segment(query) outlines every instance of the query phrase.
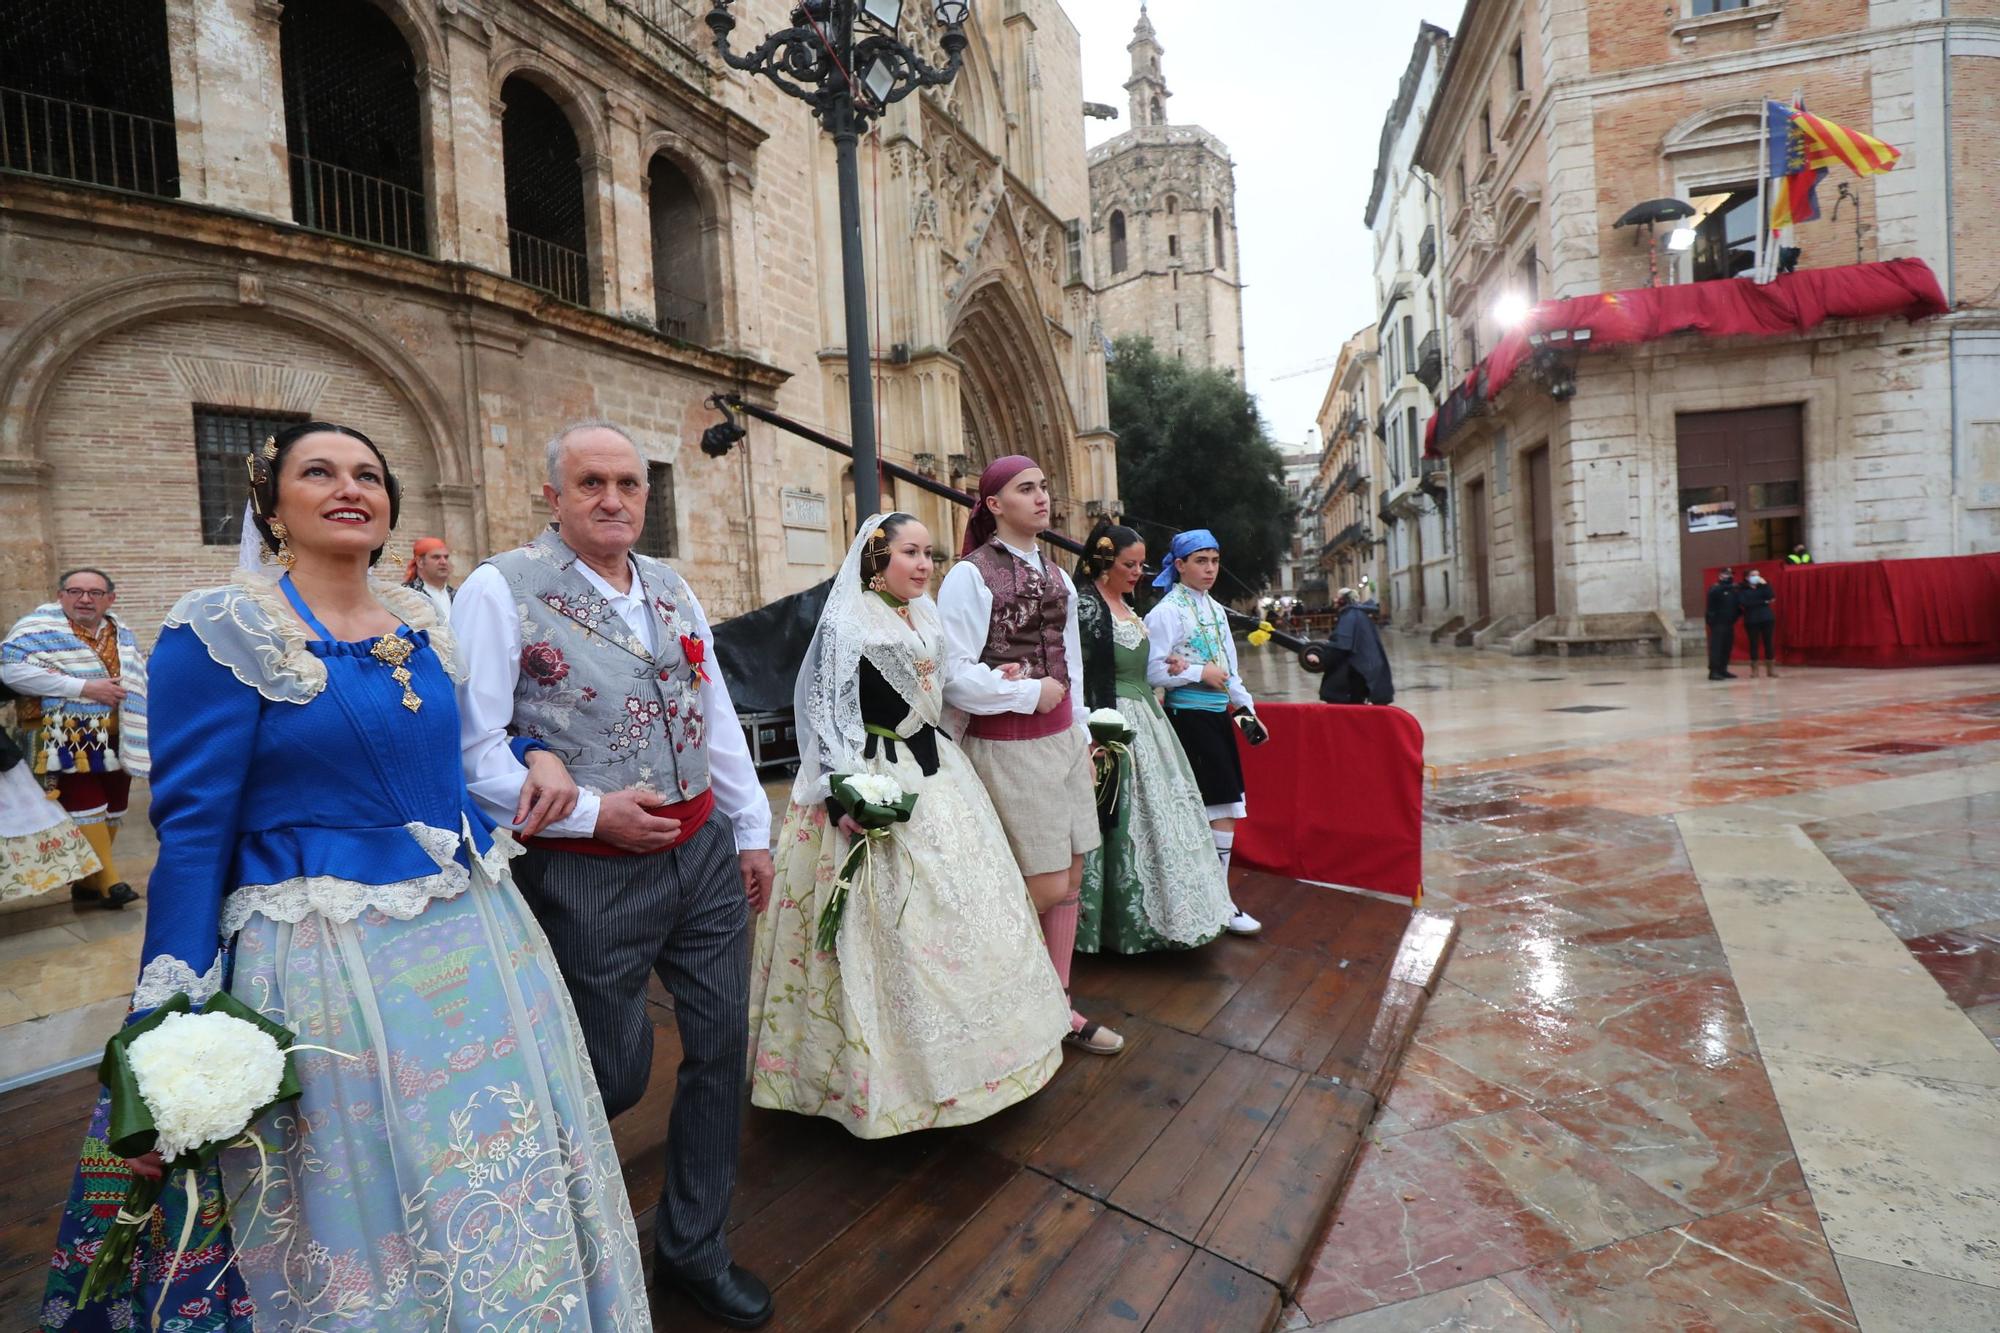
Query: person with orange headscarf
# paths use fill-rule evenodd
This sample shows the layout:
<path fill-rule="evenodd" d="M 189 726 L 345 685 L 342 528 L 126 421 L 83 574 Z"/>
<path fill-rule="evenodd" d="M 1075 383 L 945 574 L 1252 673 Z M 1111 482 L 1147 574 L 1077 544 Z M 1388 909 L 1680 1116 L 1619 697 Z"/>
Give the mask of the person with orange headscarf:
<path fill-rule="evenodd" d="M 449 546 L 442 538 L 426 536 L 416 540 L 412 548 L 412 559 L 406 564 L 404 586 L 424 594 L 431 601 L 442 623 L 449 623 L 454 590 L 447 582 L 452 569 Z"/>

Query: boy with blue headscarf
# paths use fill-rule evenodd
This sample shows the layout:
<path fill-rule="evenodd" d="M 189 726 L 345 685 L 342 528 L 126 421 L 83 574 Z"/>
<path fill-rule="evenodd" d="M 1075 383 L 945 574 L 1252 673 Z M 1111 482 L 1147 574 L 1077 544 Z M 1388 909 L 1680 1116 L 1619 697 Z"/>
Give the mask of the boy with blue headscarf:
<path fill-rule="evenodd" d="M 1164 709 L 1197 779 L 1226 879 L 1233 848 L 1235 822 L 1246 814 L 1241 760 L 1236 748 L 1232 718 L 1254 739 L 1262 739 L 1263 727 L 1254 714 L 1254 701 L 1241 680 L 1226 609 L 1210 595 L 1220 571 L 1219 542 L 1209 529 L 1192 529 L 1175 536 L 1154 585 L 1169 591 L 1146 617 L 1149 640 L 1148 682 L 1166 690 Z M 1256 934 L 1262 923 L 1232 903 L 1227 929 L 1236 934 Z M 1186 666 L 1177 673 L 1169 668 L 1169 658 L 1185 658 Z"/>

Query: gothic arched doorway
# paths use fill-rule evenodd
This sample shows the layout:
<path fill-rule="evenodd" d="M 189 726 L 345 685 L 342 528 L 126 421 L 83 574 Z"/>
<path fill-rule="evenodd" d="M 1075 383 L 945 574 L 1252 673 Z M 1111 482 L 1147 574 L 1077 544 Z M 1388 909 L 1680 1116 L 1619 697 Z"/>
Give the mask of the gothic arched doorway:
<path fill-rule="evenodd" d="M 961 308 L 948 349 L 963 364 L 960 385 L 964 440 L 973 478 L 996 458 L 1017 453 L 1036 458 L 1049 478 L 1052 501 L 1051 526 L 1076 536 L 1085 498 L 1078 493 L 1071 463 L 1075 431 L 1067 395 L 1046 344 L 1016 294 L 999 274 L 971 292 Z"/>

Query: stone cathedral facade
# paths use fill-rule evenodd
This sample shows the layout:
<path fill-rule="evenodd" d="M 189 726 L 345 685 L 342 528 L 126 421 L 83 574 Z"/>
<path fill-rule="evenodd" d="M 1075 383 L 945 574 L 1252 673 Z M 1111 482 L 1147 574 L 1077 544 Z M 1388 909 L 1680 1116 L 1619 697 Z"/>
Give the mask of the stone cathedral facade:
<path fill-rule="evenodd" d="M 1222 368 L 1241 380 L 1244 360 L 1233 164 L 1225 144 L 1201 127 L 1168 124 L 1166 107 L 1170 95 L 1161 68 L 1162 47 L 1143 7 L 1130 44 L 1129 130 L 1090 151 L 1091 241 L 1102 325 L 1107 336 L 1144 335 L 1162 352 L 1204 367 Z"/>
<path fill-rule="evenodd" d="M 718 620 L 814 584 L 837 566 L 855 519 L 846 459 L 760 424 L 724 459 L 698 449 L 712 394 L 728 389 L 840 437 L 848 417 L 833 146 L 797 100 L 719 66 L 698 0 L 13 0 L 0 50 L 0 625 L 48 598 L 62 568 L 99 564 L 119 579 L 119 609 L 148 641 L 180 592 L 230 577 L 244 504 L 243 456 L 271 430 L 315 416 L 360 426 L 382 446 L 405 484 L 398 553 L 418 534 L 444 535 L 464 570 L 542 527 L 542 443 L 567 420 L 611 416 L 636 433 L 654 478 L 645 547 L 681 567 Z M 1086 230 L 1090 214 L 1078 35 L 1057 0 L 1017 0 L 976 8 L 964 68 L 951 84 L 896 103 L 862 142 L 863 229 L 883 456 L 963 487 L 996 455 L 1023 451 L 1043 460 L 1056 495 L 1054 524 L 1076 533 L 1117 498 Z M 943 502 L 896 484 L 884 499 L 920 513 L 950 550 L 960 518 Z M 741 42 L 788 25 L 791 0 L 741 0 Z M 930 4 L 904 6 L 904 34 L 940 59 Z"/>

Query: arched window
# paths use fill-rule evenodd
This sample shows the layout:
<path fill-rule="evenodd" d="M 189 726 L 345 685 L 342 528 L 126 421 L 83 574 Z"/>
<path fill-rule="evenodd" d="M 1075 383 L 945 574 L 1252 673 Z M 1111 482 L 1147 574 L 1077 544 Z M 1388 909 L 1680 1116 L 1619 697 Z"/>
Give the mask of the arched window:
<path fill-rule="evenodd" d="M 502 132 L 511 273 L 516 279 L 578 305 L 589 303 L 586 218 L 578 139 L 564 111 L 546 92 L 518 73 L 504 82 Z"/>
<path fill-rule="evenodd" d="M 97 0 L 80 5 L 68 0 L 12 0 L 0 23 L 0 169 L 169 198 L 179 197 L 177 146 L 165 7 L 159 0 Z"/>
<path fill-rule="evenodd" d="M 1212 212 L 1212 221 L 1215 255 L 1215 266 L 1219 269 L 1227 267 L 1226 243 L 1223 217 L 1218 206 Z"/>
<path fill-rule="evenodd" d="M 658 328 L 673 337 L 700 344 L 712 338 L 704 256 L 704 221 L 701 200 L 689 178 L 665 154 L 655 155 L 648 172 L 648 197 L 652 235 L 653 276 Z"/>
<path fill-rule="evenodd" d="M 1110 241 L 1110 260 L 1112 273 L 1116 274 L 1124 272 L 1128 264 L 1126 223 L 1123 211 L 1115 211 L 1111 214 L 1109 223 Z"/>
<path fill-rule="evenodd" d="M 315 4 L 286 4 L 279 17 L 285 118 L 294 219 L 302 226 L 413 253 L 429 253 L 423 181 L 423 147 L 416 63 L 403 36 L 383 11 L 366 0 L 316 0 Z"/>
<path fill-rule="evenodd" d="M 1170 219 L 1177 215 L 1180 210 L 1178 196 L 1169 193 L 1165 198 L 1165 211 Z"/>

